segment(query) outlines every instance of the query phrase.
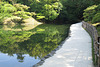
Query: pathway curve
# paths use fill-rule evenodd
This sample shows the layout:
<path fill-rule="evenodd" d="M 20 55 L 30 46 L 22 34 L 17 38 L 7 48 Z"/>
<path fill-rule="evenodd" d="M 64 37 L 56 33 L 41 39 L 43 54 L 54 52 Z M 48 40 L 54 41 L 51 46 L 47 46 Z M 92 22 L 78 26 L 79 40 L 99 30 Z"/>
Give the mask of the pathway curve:
<path fill-rule="evenodd" d="M 53 54 L 55 55 L 45 60 L 45 62 L 39 67 L 93 67 L 92 62 L 92 50 L 91 46 L 92 48 L 91 43 L 91 39 L 89 35 L 82 27 L 82 23 L 79 23 L 71 25 L 70 30 L 71 30 L 70 37 L 69 39 L 66 39 L 64 44 L 63 44 L 62 48 L 57 51 L 56 50 L 56 54 Z"/>

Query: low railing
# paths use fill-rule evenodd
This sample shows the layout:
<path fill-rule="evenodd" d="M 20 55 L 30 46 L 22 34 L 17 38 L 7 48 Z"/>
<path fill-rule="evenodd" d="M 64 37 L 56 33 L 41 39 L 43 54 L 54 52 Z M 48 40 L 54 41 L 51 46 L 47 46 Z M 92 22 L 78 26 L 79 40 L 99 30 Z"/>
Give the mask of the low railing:
<path fill-rule="evenodd" d="M 84 27 L 91 36 L 93 41 L 93 47 L 94 51 L 93 51 L 95 56 L 94 57 L 94 62 L 96 67 L 100 67 L 100 37 L 98 35 L 96 28 L 92 25 L 83 21 L 82 22 L 83 29 Z"/>

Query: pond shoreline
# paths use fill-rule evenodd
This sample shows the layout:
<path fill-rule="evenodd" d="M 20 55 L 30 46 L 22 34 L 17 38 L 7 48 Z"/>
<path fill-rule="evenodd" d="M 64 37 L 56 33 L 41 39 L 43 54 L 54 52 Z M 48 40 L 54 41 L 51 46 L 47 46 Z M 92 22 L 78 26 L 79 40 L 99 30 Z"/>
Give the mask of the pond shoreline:
<path fill-rule="evenodd" d="M 68 36 L 59 44 L 60 45 L 56 47 L 58 48 L 56 48 L 49 53 L 49 54 L 44 57 L 36 64 L 31 67 L 38 67 L 42 65 L 45 61 L 47 59 L 55 55 L 53 54 L 56 54 L 56 50 L 57 51 L 62 48 L 62 47 L 66 40 L 67 40 L 71 37 L 70 36 L 71 31 L 69 27 Z"/>
<path fill-rule="evenodd" d="M 60 47 L 59 45 L 68 35 L 68 33 L 70 25 L 64 25 L 48 24 L 43 24 L 39 25 L 33 29 L 29 30 L 24 30 L 25 26 L 22 26 L 18 25 L 20 26 L 14 25 L 16 26 L 7 25 L 9 26 L 5 25 L 1 25 L 0 28 L 0 43 L 1 41 L 0 45 L 0 49 L 2 50 L 0 50 L 3 55 L 5 55 L 3 59 L 4 60 L 10 60 L 6 62 L 4 62 L 0 63 L 0 66 L 5 67 L 9 66 L 11 67 L 15 66 L 20 67 L 26 66 L 28 67 L 32 66 L 31 67 L 36 64 L 41 60 L 42 60 L 45 58 L 43 57 L 48 58 L 47 56 L 50 55 L 50 52 L 55 53 L 55 48 Z M 8 57 L 11 56 L 11 58 L 15 58 L 13 59 L 6 58 Z M 6 28 L 8 29 L 8 28 L 13 30 L 6 30 Z M 18 29 L 22 29 L 22 31 L 18 31 Z M 2 55 L 0 55 L 0 59 L 2 59 Z M 14 63 L 13 61 L 14 59 Z M 38 59 L 39 61 L 37 61 Z M 8 63 L 9 62 L 9 65 Z"/>
<path fill-rule="evenodd" d="M 93 67 L 92 55 L 92 51 L 90 50 L 92 50 L 91 46 L 92 48 L 91 43 L 92 45 L 91 40 L 91 38 L 87 32 L 83 29 L 82 24 L 83 23 L 79 23 L 71 25 L 70 30 L 71 30 L 71 34 L 69 39 L 67 39 L 60 50 L 56 51 L 56 54 L 53 56 L 45 60 L 45 63 L 42 63 L 44 64 L 38 67 L 56 67 L 54 66 L 59 67 L 82 67 L 80 66 L 84 67 L 88 67 L 86 66 Z M 37 67 L 39 66 L 35 66 L 33 67 Z"/>

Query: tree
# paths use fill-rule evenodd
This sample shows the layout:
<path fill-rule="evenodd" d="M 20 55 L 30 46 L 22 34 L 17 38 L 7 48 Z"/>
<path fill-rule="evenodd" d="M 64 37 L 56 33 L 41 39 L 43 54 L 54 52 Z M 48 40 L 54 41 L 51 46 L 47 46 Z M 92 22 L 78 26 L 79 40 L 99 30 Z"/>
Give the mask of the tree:
<path fill-rule="evenodd" d="M 63 6 L 62 5 L 59 0 L 25 0 L 24 4 L 31 6 L 30 7 L 30 11 L 32 11 L 36 13 L 37 15 L 37 19 L 43 19 L 51 21 L 57 18 L 60 13 L 60 11 L 61 11 Z M 27 3 L 26 4 L 26 2 L 27 2 Z"/>
<path fill-rule="evenodd" d="M 50 5 L 51 4 L 45 4 L 43 7 L 43 11 L 42 12 L 45 17 L 46 20 L 51 20 L 51 21 L 57 18 L 60 13 L 60 12 L 62 9 L 62 4 L 60 2 L 56 2 Z"/>
<path fill-rule="evenodd" d="M 64 1 L 61 0 L 62 5 L 63 3 L 63 8 L 59 16 L 59 19 L 65 20 L 62 22 L 66 21 L 68 21 L 64 23 L 70 23 L 68 22 L 73 23 L 78 22 L 81 18 L 82 20 L 83 13 L 84 11 L 83 10 L 94 3 L 92 0 L 62 0 Z"/>
<path fill-rule="evenodd" d="M 92 0 L 96 3 L 94 4 L 98 4 L 96 5 L 100 4 L 100 0 Z"/>
<path fill-rule="evenodd" d="M 13 5 L 17 3 L 17 0 L 8 0 L 11 1 Z"/>

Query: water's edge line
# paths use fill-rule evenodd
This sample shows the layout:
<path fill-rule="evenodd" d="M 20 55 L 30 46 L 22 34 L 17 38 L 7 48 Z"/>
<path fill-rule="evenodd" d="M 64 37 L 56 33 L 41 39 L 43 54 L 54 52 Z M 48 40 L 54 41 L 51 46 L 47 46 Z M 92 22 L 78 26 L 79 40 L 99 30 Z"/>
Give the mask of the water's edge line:
<path fill-rule="evenodd" d="M 58 47 L 57 45 L 57 48 L 53 50 L 47 55 L 43 58 L 36 64 L 31 67 L 38 67 L 42 65 L 43 65 L 43 64 L 45 61 L 47 59 L 55 55 L 53 54 L 56 54 L 56 50 L 57 52 L 60 48 L 61 50 L 61 48 L 67 39 L 68 40 L 71 36 L 70 37 L 71 33 L 71 29 L 70 29 L 73 24 L 72 24 L 69 29 L 68 34 L 68 35 L 59 45 Z"/>

